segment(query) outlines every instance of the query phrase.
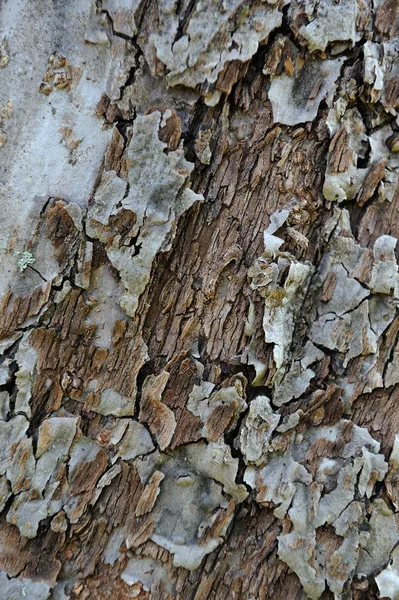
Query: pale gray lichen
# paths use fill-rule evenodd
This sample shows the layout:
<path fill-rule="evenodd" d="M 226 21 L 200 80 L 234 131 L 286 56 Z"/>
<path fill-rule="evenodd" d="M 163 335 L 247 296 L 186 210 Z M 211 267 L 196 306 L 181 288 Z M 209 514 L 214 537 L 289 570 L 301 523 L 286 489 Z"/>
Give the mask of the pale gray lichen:
<path fill-rule="evenodd" d="M 233 458 L 231 454 L 231 450 L 228 445 L 222 442 L 210 442 L 207 444 L 192 444 L 187 447 L 187 457 L 193 467 L 222 484 L 225 492 L 234 498 L 237 503 L 243 502 L 248 495 L 245 485 L 236 483 L 239 463 L 238 458 Z"/>
<path fill-rule="evenodd" d="M 51 593 L 50 600 L 70 600 L 70 591 L 79 580 L 76 576 L 69 577 L 71 578 L 61 580 L 56 583 L 55 587 L 52 588 Z"/>
<path fill-rule="evenodd" d="M 300 580 L 306 596 L 312 600 L 317 600 L 321 595 L 325 588 L 324 578 L 312 564 L 315 552 L 316 542 L 315 531 L 309 523 L 309 506 L 313 506 L 320 491 L 316 488 L 312 488 L 298 481 L 295 490 L 295 497 L 291 508 L 289 511 L 289 516 L 294 528 L 292 532 L 278 537 L 278 555 L 298 576 Z M 291 505 L 292 497 L 288 496 L 289 501 Z"/>
<path fill-rule="evenodd" d="M 189 398 L 187 404 L 187 408 L 193 415 L 200 416 L 203 411 L 202 406 L 208 408 L 208 404 L 207 399 L 209 398 L 215 387 L 215 385 L 208 381 L 201 381 L 199 385 L 194 385 L 192 390 L 189 395 Z"/>
<path fill-rule="evenodd" d="M 115 527 L 112 531 L 109 537 L 103 553 L 105 563 L 110 565 L 114 564 L 117 560 L 123 556 L 120 550 L 122 544 L 126 539 L 126 533 L 125 528 L 121 527 Z"/>
<path fill-rule="evenodd" d="M 0 384 L 1 386 L 5 385 L 10 381 L 11 377 L 10 372 L 10 368 L 11 360 L 9 359 L 5 359 L 3 363 L 0 366 Z M 1 410 L 0 413 L 1 415 Z"/>
<path fill-rule="evenodd" d="M 111 43 L 113 58 L 109 71 L 108 77 L 105 88 L 106 93 L 109 98 L 114 101 L 120 99 L 123 87 L 128 79 L 132 68 L 134 68 L 136 63 L 136 50 L 131 40 L 125 39 L 120 36 L 112 36 Z"/>
<path fill-rule="evenodd" d="M 395 250 L 397 243 L 397 239 L 387 235 L 382 235 L 375 241 L 373 249 L 374 258 L 374 262 L 371 275 L 370 288 L 373 293 L 378 293 L 391 295 L 398 300 L 399 296 L 399 276 L 398 267 L 395 254 Z"/>
<path fill-rule="evenodd" d="M 78 418 L 72 417 L 53 417 L 45 420 L 40 426 L 39 431 L 36 453 L 37 464 L 35 486 L 42 491 L 59 464 L 67 460 L 71 446 L 75 438 L 77 432 Z"/>
<path fill-rule="evenodd" d="M 339 76 L 341 67 L 346 57 L 341 57 L 334 60 L 316 60 L 305 62 L 302 68 L 294 77 L 284 74 L 272 77 L 268 96 L 272 104 L 274 122 L 289 125 L 293 125 L 315 120 L 321 100 L 326 99 L 328 104 L 333 96 L 336 81 Z M 284 97 L 284 102 L 280 101 Z"/>
<path fill-rule="evenodd" d="M 202 196 L 196 194 L 188 188 L 190 174 L 194 165 L 185 160 L 181 149 L 165 154 L 166 144 L 159 139 L 158 134 L 161 123 L 161 113 L 156 111 L 150 114 L 138 116 L 134 122 L 131 142 L 127 151 L 127 160 L 129 192 L 125 198 L 126 183 L 117 177 L 115 173 L 106 173 L 96 194 L 93 205 L 89 208 L 87 230 L 90 235 L 106 244 L 106 252 L 113 266 L 117 269 L 126 292 L 121 301 L 121 306 L 128 315 L 134 316 L 140 295 L 144 292 L 149 281 L 152 263 L 157 253 L 169 249 L 174 236 L 178 219 L 194 202 L 203 200 Z M 115 235 L 110 223 L 111 217 L 122 210 L 129 211 L 135 216 L 128 240 L 121 240 L 121 235 Z M 128 244 L 134 238 L 135 244 Z"/>
<path fill-rule="evenodd" d="M 0 419 L 5 421 L 10 413 L 10 397 L 7 391 L 3 391 L 1 392 L 0 393 Z"/>
<path fill-rule="evenodd" d="M 392 519 L 387 526 L 393 530 L 384 542 L 371 551 L 376 542 L 372 533 L 360 536 L 359 527 L 365 519 L 366 509 L 366 499 L 371 497 L 376 481 L 382 481 L 387 471 L 387 465 L 383 455 L 379 454 L 380 444 L 372 438 L 366 429 L 355 426 L 349 421 L 342 420 L 334 426 L 307 429 L 298 439 L 295 432 L 291 433 L 288 445 L 280 446 L 278 438 L 274 439 L 264 460 L 264 464 L 257 467 L 249 465 L 246 470 L 245 481 L 257 491 L 256 500 L 263 505 L 274 507 L 274 514 L 280 519 L 288 515 L 293 527 L 292 531 L 279 536 L 278 555 L 298 576 L 308 597 L 315 600 L 320 597 L 327 584 L 334 593 L 340 594 L 345 583 L 356 567 L 359 572 L 370 569 L 375 557 L 383 561 L 393 546 L 393 539 L 397 540 L 397 532 Z M 339 536 L 346 537 L 344 541 L 327 561 L 326 549 L 319 545 L 316 549 L 316 530 L 326 524 L 331 525 Z M 321 445 L 328 453 L 321 459 L 313 458 L 312 465 L 320 463 L 315 471 L 309 472 L 307 467 L 313 455 Z M 358 563 L 360 547 L 365 547 L 364 556 Z M 341 444 L 339 454 L 334 454 L 334 444 Z M 380 515 L 371 518 L 381 520 Z"/>
<path fill-rule="evenodd" d="M 242 428 L 241 440 L 251 440 L 250 453 L 245 444 L 240 447 L 247 465 L 244 479 L 256 492 L 256 500 L 263 505 L 274 507 L 275 516 L 282 520 L 287 514 L 293 526 L 292 532 L 279 536 L 279 556 L 297 574 L 308 597 L 318 599 L 327 585 L 338 597 L 356 569 L 371 570 L 386 563 L 397 533 L 391 513 L 384 516 L 391 521 L 383 521 L 376 507 L 373 519 L 391 530 L 385 541 L 377 543 L 372 528 L 369 534 L 360 528 L 366 517 L 367 499 L 372 496 L 375 483 L 385 477 L 387 466 L 379 445 L 367 431 L 343 420 L 331 427 L 311 428 L 305 431 L 300 427 L 301 411 L 297 411 L 279 425 L 280 416 L 267 409 L 264 415 L 264 435 L 259 439 L 259 420 L 252 417 L 251 410 Z M 284 361 L 274 352 L 277 371 L 274 376 L 272 402 L 278 406 L 305 394 L 314 373 L 310 366 L 324 358 L 323 348 L 337 351 L 337 382 L 344 387 L 343 397 L 349 407 L 352 395 L 382 384 L 382 375 L 376 370 L 378 352 L 381 336 L 395 317 L 397 306 L 397 267 L 394 251 L 396 240 L 387 235 L 376 239 L 374 252 L 357 244 L 351 232 L 348 212 L 337 209 L 325 228 L 326 249 L 307 292 L 311 294 L 316 316 L 309 325 L 307 342 L 303 349 L 297 348 L 293 360 L 288 360 L 296 346 L 291 333 L 287 341 Z M 290 267 L 296 262 L 280 250 L 283 240 L 275 235 L 276 230 L 285 225 L 288 214 L 280 210 L 271 219 L 271 225 L 265 233 L 266 252 L 249 271 L 252 289 L 265 299 L 265 315 L 271 314 L 268 305 L 272 300 L 283 258 Z M 327 559 L 328 550 L 316 543 L 316 531 L 326 525 L 331 525 L 337 534 L 345 539 L 339 548 Z M 350 359 L 363 355 L 362 380 L 355 385 L 347 380 L 344 370 Z M 314 472 L 310 473 L 306 465 L 315 463 L 319 445 L 327 451 Z M 338 455 L 328 453 L 344 434 L 346 440 Z M 270 342 L 270 332 L 278 331 L 272 316 L 265 332 L 265 340 Z M 297 296 L 292 294 L 301 307 L 305 294 Z"/>
<path fill-rule="evenodd" d="M 315 372 L 309 367 L 319 361 L 324 357 L 324 353 L 308 340 L 303 350 L 303 357 L 293 360 L 288 370 L 276 379 L 273 397 L 273 401 L 276 406 L 280 406 L 303 395 L 307 390 L 311 381 L 315 376 Z"/>
<path fill-rule="evenodd" d="M 367 354 L 371 351 L 376 351 L 376 346 L 377 338 L 370 328 L 369 313 L 368 303 L 364 301 L 357 308 L 340 316 L 333 313 L 328 313 L 320 316 L 318 320 L 313 324 L 309 334 L 310 338 L 313 342 L 330 350 L 335 350 L 344 355 L 343 367 L 347 367 L 350 360 L 364 353 Z"/>
<path fill-rule="evenodd" d="M 14 500 L 7 514 L 7 521 L 18 528 L 21 535 L 29 539 L 36 537 L 40 522 L 50 516 L 48 509 L 49 498 L 45 499 L 40 497 L 35 498 L 31 498 L 30 492 L 22 491 Z M 49 497 L 53 496 L 58 486 L 57 482 L 48 486 L 47 493 Z"/>
<path fill-rule="evenodd" d="M 333 167 L 330 154 L 328 161 L 323 188 L 323 195 L 328 200 L 341 202 L 347 200 L 352 200 L 360 196 L 362 204 L 369 199 L 368 195 L 376 194 L 380 201 L 386 200 L 390 202 L 393 200 L 398 179 L 399 158 L 389 150 L 387 141 L 394 134 L 390 126 L 381 127 L 368 136 L 361 116 L 357 108 L 349 108 L 347 99 L 339 98 L 329 112 L 327 122 L 333 142 L 340 133 L 346 138 L 341 141 L 342 145 L 340 151 L 345 158 Z M 372 170 L 378 166 L 383 172 L 364 198 L 362 198 L 363 186 Z M 358 161 L 366 159 L 367 149 L 370 145 L 371 149 L 367 167 L 357 167 Z"/>
<path fill-rule="evenodd" d="M 276 506 L 274 513 L 279 518 L 283 518 L 291 504 L 297 489 L 297 484 L 302 483 L 308 485 L 311 483 L 312 479 L 310 475 L 302 465 L 297 462 L 288 454 L 285 456 L 278 455 L 274 456 L 271 454 L 264 458 L 266 464 L 257 468 L 253 466 L 248 466 L 245 472 L 244 480 L 251 487 L 258 490 L 256 497 L 257 502 L 265 506 L 273 505 Z"/>
<path fill-rule="evenodd" d="M 368 576 L 379 569 L 386 565 L 389 560 L 391 551 L 398 542 L 399 530 L 396 523 L 396 519 L 395 515 L 382 498 L 376 498 L 372 504 L 371 516 L 369 522 L 369 530 L 366 542 L 360 552 L 359 559 L 356 569 L 357 574 Z"/>
<path fill-rule="evenodd" d="M 151 590 L 152 585 L 158 581 L 162 581 L 167 591 L 171 593 L 174 587 L 171 582 L 167 569 L 161 562 L 150 557 L 140 556 L 131 557 L 121 575 L 121 577 L 129 586 L 133 586 L 136 583 L 141 582 L 143 589 L 148 592 Z"/>
<path fill-rule="evenodd" d="M 123 45 L 98 46 L 85 43 L 84 31 L 97 9 L 94 3 L 74 0 L 66 4 L 54 6 L 50 9 L 43 8 L 41 19 L 42 32 L 47 31 L 50 37 L 39 35 L 32 23 L 37 22 L 33 4 L 26 5 L 26 9 L 15 11 L 3 10 L 1 18 L 0 61 L 8 62 L 9 48 L 13 48 L 12 70 L 16 77 L 6 76 L 11 63 L 2 72 L 1 108 L 10 97 L 14 105 L 14 113 L 18 118 L 9 119 L 7 151 L 2 153 L 0 184 L 3 201 L 3 241 L 8 246 L 13 237 L 13 248 L 29 251 L 36 260 L 33 265 L 48 282 L 59 273 L 52 243 L 44 233 L 37 242 L 46 246 L 45 254 L 30 244 L 42 206 L 41 197 L 64 198 L 85 206 L 101 169 L 105 150 L 112 134 L 112 128 L 103 127 L 103 120 L 96 115 L 96 106 L 105 89 L 111 71 L 119 64 L 126 49 L 126 39 Z M 58 24 L 62 21 L 69 24 L 62 32 L 62 41 L 57 44 L 73 66 L 70 70 L 70 91 L 53 92 L 50 98 L 37 92 L 46 66 L 46 58 L 53 49 L 54 36 L 60 36 Z M 27 298 L 31 289 L 48 285 L 31 269 L 22 264 L 23 276 L 15 277 L 19 270 L 17 262 L 21 257 L 10 251 L 2 257 L 2 275 L 0 279 L 0 294 L 2 302 L 11 287 L 14 297 Z M 59 129 L 72 126 L 77 139 L 82 140 L 77 151 L 76 161 L 69 162 L 70 151 L 60 141 Z M 116 91 L 126 81 L 116 77 Z M 61 85 L 60 78 L 68 75 L 64 70 L 54 83 Z M 35 47 L 35 61 L 31 60 L 31 47 Z M 47 257 L 48 269 L 43 265 L 43 257 Z M 26 89 L 31 89 L 32 93 L 27 99 Z"/>
<path fill-rule="evenodd" d="M 107 388 L 100 393 L 100 399 L 97 405 L 92 407 L 93 411 L 103 415 L 112 415 L 120 417 L 125 416 L 133 416 L 135 409 L 135 398 L 126 397 L 117 392 L 112 388 Z"/>
<path fill-rule="evenodd" d="M 144 425 L 133 420 L 129 420 L 127 427 L 120 442 L 117 447 L 117 452 L 113 460 L 115 461 L 119 458 L 126 460 L 132 460 L 139 456 L 145 455 L 154 450 L 154 445 L 148 431 Z"/>
<path fill-rule="evenodd" d="M 220 544 L 233 515 L 234 502 L 242 502 L 248 495 L 244 485 L 237 484 L 238 459 L 233 458 L 229 447 L 222 443 L 213 443 L 205 444 L 201 442 L 186 446 L 169 455 L 154 453 L 143 458 L 137 465 L 143 483 L 147 483 L 154 471 L 159 471 L 165 476 L 160 485 L 160 492 L 150 514 L 155 523 L 155 529 L 150 539 L 173 554 L 173 562 L 175 566 L 182 566 L 190 570 L 197 569 L 203 558 Z"/>
<path fill-rule="evenodd" d="M 32 538 L 36 536 L 40 521 L 58 512 L 62 505 L 62 500 L 52 501 L 53 495 L 59 485 L 56 476 L 59 465 L 67 460 L 69 451 L 77 430 L 77 418 L 61 417 L 47 418 L 40 427 L 39 432 L 36 452 L 34 457 L 30 438 L 15 435 L 14 447 L 17 457 L 8 463 L 7 476 L 13 487 L 22 491 L 15 498 L 7 514 L 7 521 L 17 526 L 23 536 Z M 28 424 L 24 417 L 16 417 L 12 420 L 23 419 Z M 27 432 L 27 427 L 21 431 Z"/>
<path fill-rule="evenodd" d="M 274 258 L 283 243 L 283 240 L 277 236 L 274 235 L 277 230 L 284 225 L 290 213 L 290 210 L 286 208 L 276 211 L 270 216 L 270 220 L 269 224 L 267 228 L 264 232 L 264 244 L 266 257 L 270 258 Z"/>
<path fill-rule="evenodd" d="M 24 415 L 17 415 L 7 422 L 0 420 L 0 438 L 1 442 L 0 447 L 0 475 L 6 474 L 7 469 L 11 466 L 13 459 L 13 450 L 20 440 L 24 438 L 29 426 L 29 422 Z"/>
<path fill-rule="evenodd" d="M 304 263 L 297 261 L 290 253 L 279 252 L 284 240 L 275 234 L 278 229 L 284 225 L 291 211 L 295 206 L 295 200 L 286 208 L 275 212 L 270 218 L 270 223 L 264 234 L 264 240 L 265 250 L 263 255 L 256 260 L 254 265 L 249 269 L 248 274 L 251 279 L 251 288 L 264 298 L 263 323 L 264 336 L 267 343 L 273 344 L 273 355 L 276 368 L 276 372 L 273 379 L 275 383 L 280 383 L 285 372 L 285 368 L 291 358 L 290 353 L 295 324 L 295 319 L 301 308 L 314 268 L 310 263 Z M 258 380 L 262 375 L 262 368 L 253 357 L 250 343 L 246 358 L 255 365 Z M 279 283 L 282 273 L 286 274 L 283 285 Z M 283 399 L 280 404 L 284 403 Z"/>
<path fill-rule="evenodd" d="M 310 265 L 298 262 L 290 264 L 288 274 L 283 286 L 276 286 L 265 299 L 265 303 L 263 321 L 263 326 L 266 342 L 274 344 L 274 359 L 278 371 L 288 358 L 288 354 L 292 339 L 295 323 L 295 316 L 300 307 L 306 292 L 307 285 L 313 269 Z M 280 272 L 288 262 L 281 260 L 278 266 Z"/>
<path fill-rule="evenodd" d="M 337 383 L 343 387 L 343 400 L 348 408 L 352 399 L 360 393 L 382 386 L 384 372 L 377 368 L 377 362 L 382 336 L 395 317 L 398 305 L 398 269 L 394 252 L 397 240 L 389 236 L 382 236 L 375 241 L 373 253 L 356 243 L 351 232 L 348 213 L 344 210 L 340 212 L 338 224 L 319 267 L 318 276 L 319 289 L 326 285 L 328 297 L 317 306 L 317 318 L 313 321 L 308 336 L 315 344 L 338 352 L 344 369 L 352 358 L 363 356 L 360 380 L 351 383 L 342 372 L 338 374 Z M 392 370 L 388 366 L 386 377 L 392 377 Z M 353 289 L 353 295 L 346 294 L 349 289 Z M 311 291 L 315 294 L 314 286 Z"/>
<path fill-rule="evenodd" d="M 265 396 L 258 396 L 251 401 L 248 414 L 240 430 L 239 439 L 239 446 L 246 462 L 251 462 L 258 464 L 262 461 L 269 448 L 270 439 L 280 420 L 280 416 L 275 413 L 271 408 L 269 398 Z"/>
<path fill-rule="evenodd" d="M 137 32 L 137 26 L 135 22 L 135 12 L 139 6 L 139 2 L 136 0 L 103 0 L 102 7 L 110 16 L 112 20 L 113 29 L 115 32 L 131 38 L 135 36 Z"/>
<path fill-rule="evenodd" d="M 391 560 L 392 562 L 382 571 L 375 578 L 380 594 L 380 598 L 388 598 L 392 600 L 397 600 L 399 597 L 399 547 L 396 547 L 392 553 Z"/>
<path fill-rule="evenodd" d="M 96 238 L 105 243 L 108 238 L 108 230 L 102 231 L 101 225 L 106 227 L 112 214 L 117 213 L 117 205 L 121 202 L 125 195 L 128 186 L 127 182 L 118 177 L 115 171 L 108 171 L 103 174 L 99 186 L 97 187 L 93 201 L 89 208 L 86 229 L 88 235 Z"/>
<path fill-rule="evenodd" d="M 93 339 L 93 343 L 100 348 L 111 348 L 112 344 L 113 331 L 116 321 L 126 320 L 126 316 L 121 309 L 118 303 L 118 298 L 121 294 L 121 287 L 115 276 L 112 274 L 110 265 L 103 265 L 92 270 L 90 278 L 90 290 L 87 295 L 87 302 L 91 309 L 86 320 L 87 323 L 96 325 L 96 331 Z"/>
<path fill-rule="evenodd" d="M 43 581 L 34 581 L 31 579 L 20 577 L 9 578 L 5 572 L 0 571 L 0 588 L 4 599 L 11 600 L 24 600 L 27 598 L 30 600 L 48 600 L 50 593 L 50 585 Z"/>
<path fill-rule="evenodd" d="M 371 102 L 374 103 L 380 99 L 381 93 L 384 87 L 384 54 L 382 51 L 383 45 L 370 41 L 366 41 L 363 47 L 364 61 L 364 68 L 363 79 L 371 91 L 370 98 Z"/>
<path fill-rule="evenodd" d="M 197 3 L 194 7 L 183 35 L 173 42 L 178 31 L 179 23 L 176 0 L 169 2 L 163 1 L 158 4 L 159 25 L 156 31 L 150 35 L 144 50 L 147 60 L 156 73 L 155 57 L 166 67 L 168 84 L 172 86 L 181 85 L 192 87 L 205 83 L 215 83 L 219 74 L 227 63 L 236 60 L 243 62 L 248 61 L 257 51 L 260 44 L 265 41 L 273 30 L 281 25 L 282 19 L 281 7 L 287 4 L 286 0 L 273 7 L 255 4 L 250 7 L 243 7 L 238 0 L 226 0 L 221 4 L 214 0 L 207 4 Z"/>
<path fill-rule="evenodd" d="M 29 419 L 31 415 L 30 403 L 32 387 L 35 381 L 36 373 L 37 352 L 29 343 L 29 338 L 30 332 L 24 334 L 19 343 L 18 350 L 16 354 L 15 359 L 18 365 L 18 370 L 16 373 L 16 381 L 17 393 L 15 401 L 15 412 L 25 414 Z"/>
<path fill-rule="evenodd" d="M 269 227 L 265 232 L 265 252 L 248 271 L 252 289 L 264 299 L 263 325 L 265 342 L 274 344 L 273 353 L 276 370 L 272 379 L 273 391 L 272 402 L 278 407 L 304 395 L 315 375 L 314 366 L 324 358 L 324 349 L 336 352 L 337 383 L 343 387 L 342 398 L 347 409 L 356 395 L 383 386 L 383 373 L 378 365 L 378 356 L 383 334 L 394 318 L 398 307 L 399 275 L 394 251 L 397 240 L 390 236 L 380 236 L 375 242 L 373 252 L 357 243 L 352 235 L 348 212 L 337 208 L 325 227 L 326 248 L 316 272 L 312 266 L 297 262 L 293 256 L 280 251 L 283 239 L 274 234 L 277 229 L 284 226 L 292 206 L 272 214 Z M 242 359 L 255 366 L 256 375 L 253 385 L 263 384 L 266 367 L 257 357 L 253 327 L 254 319 L 254 304 L 251 304 L 246 333 L 252 337 Z M 308 339 L 302 348 L 299 341 L 293 340 L 294 324 L 306 298 L 311 295 L 313 311 L 306 334 Z M 350 361 L 362 356 L 359 381 L 348 380 L 344 372 Z M 394 381 L 397 360 L 395 352 L 385 374 L 386 381 Z M 285 272 L 286 278 L 283 286 L 279 285 L 280 272 Z"/>
<path fill-rule="evenodd" d="M 334 43 L 339 42 L 339 48 L 342 52 L 342 42 L 347 42 L 347 46 L 352 47 L 360 37 L 356 32 L 356 21 L 359 10 L 358 3 L 351 0 L 342 0 L 338 5 L 330 0 L 326 0 L 322 3 L 314 2 L 308 2 L 305 8 L 310 18 L 310 22 L 300 28 L 299 33 L 307 42 L 310 51 L 320 50 L 324 51 L 329 43 Z"/>

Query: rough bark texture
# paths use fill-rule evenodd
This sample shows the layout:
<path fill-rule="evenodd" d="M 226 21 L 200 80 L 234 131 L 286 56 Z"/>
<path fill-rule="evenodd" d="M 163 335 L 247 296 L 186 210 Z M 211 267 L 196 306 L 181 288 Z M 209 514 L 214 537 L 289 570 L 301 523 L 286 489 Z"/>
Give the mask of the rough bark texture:
<path fill-rule="evenodd" d="M 4 0 L 0 7 L 0 158 L 2 208 L 0 352 L 0 597 L 9 600 L 126 600 L 352 599 L 399 598 L 399 277 L 396 252 L 399 233 L 399 5 L 397 0 L 250 1 L 230 0 L 70 0 Z"/>

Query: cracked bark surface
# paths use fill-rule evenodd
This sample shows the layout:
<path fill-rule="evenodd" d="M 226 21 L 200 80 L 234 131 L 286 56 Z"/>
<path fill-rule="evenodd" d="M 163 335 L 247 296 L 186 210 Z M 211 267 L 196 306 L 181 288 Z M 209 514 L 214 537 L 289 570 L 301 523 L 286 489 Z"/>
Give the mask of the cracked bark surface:
<path fill-rule="evenodd" d="M 97 600 L 352 599 L 399 598 L 399 375 L 399 275 L 397 255 L 399 192 L 399 5 L 397 0 L 308 2 L 283 0 L 260 2 L 77 0 L 67 3 L 15 1 L 0 6 L 0 190 L 3 209 L 0 292 L 0 597 L 9 600 Z"/>

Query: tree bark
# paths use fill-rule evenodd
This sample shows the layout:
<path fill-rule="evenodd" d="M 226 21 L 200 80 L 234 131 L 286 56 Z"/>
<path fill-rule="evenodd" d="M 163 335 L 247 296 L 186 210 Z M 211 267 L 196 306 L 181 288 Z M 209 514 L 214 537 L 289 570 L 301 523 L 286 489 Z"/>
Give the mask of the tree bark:
<path fill-rule="evenodd" d="M 399 205 L 399 1 L 234 1 L 70 0 L 6 0 L 0 7 L 0 157 L 2 206 L 0 354 L 0 597 L 9 600 L 126 600 L 352 599 L 399 598 L 399 345 L 397 240 Z"/>

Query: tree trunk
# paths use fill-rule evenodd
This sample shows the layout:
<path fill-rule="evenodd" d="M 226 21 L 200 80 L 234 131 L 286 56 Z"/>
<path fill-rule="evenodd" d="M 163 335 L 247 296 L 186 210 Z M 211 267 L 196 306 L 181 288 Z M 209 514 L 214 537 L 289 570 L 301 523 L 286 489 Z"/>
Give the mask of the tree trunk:
<path fill-rule="evenodd" d="M 81 0 L 4 0 L 0 8 L 0 137 L 2 213 L 0 416 L 0 597 L 9 600 L 128 600 L 259 600 L 399 598 L 399 346 L 397 238 L 399 234 L 399 53 L 399 5 L 397 0 L 251 1 Z"/>

